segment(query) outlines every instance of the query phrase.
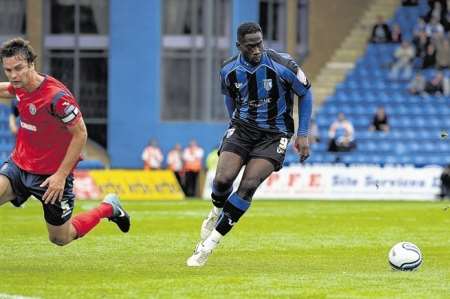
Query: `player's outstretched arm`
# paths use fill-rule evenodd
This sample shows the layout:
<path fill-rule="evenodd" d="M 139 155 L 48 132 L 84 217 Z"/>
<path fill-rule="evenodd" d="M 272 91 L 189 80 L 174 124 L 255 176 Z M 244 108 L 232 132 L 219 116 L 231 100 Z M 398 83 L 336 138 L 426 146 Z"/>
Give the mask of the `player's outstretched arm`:
<path fill-rule="evenodd" d="M 10 130 L 13 135 L 17 135 L 18 128 L 16 122 L 16 117 L 12 114 L 10 114 L 8 118 L 8 122 Z"/>
<path fill-rule="evenodd" d="M 58 172 L 62 172 L 65 176 L 69 175 L 75 164 L 78 160 L 86 143 L 87 139 L 87 130 L 84 121 L 81 116 L 76 123 L 71 126 L 67 127 L 67 128 L 72 135 L 72 139 L 67 150 L 65 157 L 57 171 Z"/>
<path fill-rule="evenodd" d="M 54 203 L 58 200 L 62 199 L 64 188 L 66 178 L 71 172 L 75 164 L 78 160 L 81 154 L 83 148 L 87 140 L 87 130 L 82 117 L 80 117 L 75 123 L 67 128 L 72 135 L 72 139 L 70 143 L 64 158 L 56 173 L 47 178 L 41 185 L 41 187 L 49 186 L 43 197 L 44 203 Z"/>
<path fill-rule="evenodd" d="M 8 90 L 8 88 L 10 84 L 9 82 L 0 82 L 0 98 L 13 98 L 14 96 L 14 94 L 11 94 Z"/>
<path fill-rule="evenodd" d="M 312 94 L 311 89 L 308 89 L 305 94 L 298 99 L 298 118 L 299 116 L 298 123 L 299 125 L 297 133 L 297 137 L 294 144 L 295 147 L 299 153 L 301 162 L 305 161 L 310 155 L 310 150 L 308 141 L 309 127 L 311 118 L 312 110 Z"/>

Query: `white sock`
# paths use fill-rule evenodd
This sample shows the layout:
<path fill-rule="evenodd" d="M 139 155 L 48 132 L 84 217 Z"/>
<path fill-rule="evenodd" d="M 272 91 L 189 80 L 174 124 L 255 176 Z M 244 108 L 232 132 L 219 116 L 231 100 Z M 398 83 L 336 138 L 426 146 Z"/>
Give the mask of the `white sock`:
<path fill-rule="evenodd" d="M 216 215 L 220 215 L 222 212 L 223 208 L 219 208 L 215 206 L 213 206 L 213 211 Z"/>
<path fill-rule="evenodd" d="M 214 229 L 203 243 L 203 246 L 205 250 L 210 251 L 216 248 L 217 246 L 220 242 L 223 237 L 221 234 Z"/>

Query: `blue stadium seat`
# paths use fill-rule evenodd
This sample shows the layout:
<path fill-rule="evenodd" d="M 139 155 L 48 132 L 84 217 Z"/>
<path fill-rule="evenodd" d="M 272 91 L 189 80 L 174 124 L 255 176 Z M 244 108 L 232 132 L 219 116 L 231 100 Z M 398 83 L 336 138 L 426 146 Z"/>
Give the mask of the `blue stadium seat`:
<path fill-rule="evenodd" d="M 399 44 L 368 44 L 364 54 L 357 60 L 354 68 L 347 74 L 346 79 L 337 86 L 334 95 L 328 98 L 324 106 L 318 110 L 317 117 L 318 125 L 323 136 L 327 136 L 327 130 L 339 111 L 343 111 L 353 123 L 358 147 L 355 151 L 341 155 L 335 156 L 325 152 L 325 145 L 313 145 L 314 149 L 319 156 L 311 160 L 328 163 L 338 157 L 345 163 L 412 164 L 423 166 L 427 164 L 450 163 L 450 141 L 439 139 L 440 129 L 450 130 L 450 98 L 441 96 L 415 96 L 407 93 L 408 82 L 390 81 L 388 63 L 392 62 L 393 53 Z M 418 6 L 412 7 L 405 7 L 399 6 L 389 24 L 398 23 L 402 29 L 403 37 L 407 39 L 412 36 L 412 30 L 417 21 L 418 17 L 425 14 L 428 8 L 426 2 L 422 0 Z M 384 106 L 388 114 L 391 129 L 389 133 L 367 131 L 370 122 L 375 109 L 380 105 Z M 420 70 L 428 79 L 435 75 L 435 70 Z M 450 77 L 450 70 L 446 70 L 446 74 Z"/>
<path fill-rule="evenodd" d="M 327 147 L 326 143 L 322 141 L 321 143 L 315 143 L 311 145 L 311 150 L 315 152 L 320 151 L 326 151 Z"/>
<path fill-rule="evenodd" d="M 97 160 L 83 160 L 79 162 L 77 166 L 77 169 L 104 169 L 105 167 L 105 166 L 101 161 Z"/>
<path fill-rule="evenodd" d="M 423 166 L 425 165 L 427 161 L 427 157 L 424 155 L 415 155 L 412 157 L 412 161 L 415 165 L 419 166 Z"/>
<path fill-rule="evenodd" d="M 413 162 L 413 155 L 397 155 L 396 158 L 397 156 L 397 161 L 401 164 L 412 164 Z"/>
<path fill-rule="evenodd" d="M 397 157 L 394 155 L 388 155 L 386 156 L 385 157 L 385 163 L 388 164 L 400 164 L 400 162 L 399 162 Z"/>

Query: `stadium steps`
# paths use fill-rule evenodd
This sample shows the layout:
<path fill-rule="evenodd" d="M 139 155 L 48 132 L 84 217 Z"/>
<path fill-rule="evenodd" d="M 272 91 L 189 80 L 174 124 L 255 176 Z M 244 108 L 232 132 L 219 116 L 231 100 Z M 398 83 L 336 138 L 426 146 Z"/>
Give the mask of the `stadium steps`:
<path fill-rule="evenodd" d="M 450 163 L 450 142 L 442 134 L 443 128 L 450 128 L 450 98 L 441 95 L 413 96 L 407 93 L 407 81 L 390 81 L 388 64 L 398 44 L 368 44 L 363 55 L 354 64 L 354 68 L 346 75 L 346 79 L 336 86 L 335 91 L 317 111 L 316 120 L 323 143 L 312 145 L 313 154 L 308 163 L 328 163 L 336 161 L 347 164 L 412 165 L 419 167 L 430 165 L 444 166 Z M 334 154 L 327 152 L 327 131 L 339 111 L 344 112 L 354 125 L 356 134 L 357 148 L 353 152 Z M 427 10 L 426 0 L 422 0 L 418 7 L 405 7 L 399 6 L 394 17 L 387 21 L 390 25 L 404 19 L 402 30 L 403 36 L 410 36 L 419 16 L 425 14 Z M 389 116 L 391 129 L 388 133 L 368 131 L 369 124 L 378 105 L 384 106 Z M 432 70 L 420 71 L 427 78 L 431 78 L 436 71 Z"/>
<path fill-rule="evenodd" d="M 94 161 L 98 164 L 102 164 L 104 167 L 109 168 L 110 166 L 110 159 L 108 154 L 106 150 L 100 145 L 94 141 L 90 139 L 88 139 L 84 149 L 83 152 L 84 158 L 87 160 Z M 95 167 L 98 168 L 100 167 Z"/>
<path fill-rule="evenodd" d="M 320 71 L 318 76 L 313 80 L 312 84 L 314 87 L 314 99 L 316 108 L 320 106 L 328 96 L 332 95 L 337 84 L 343 81 L 348 71 L 352 69 L 356 61 L 364 52 L 368 39 L 370 35 L 370 31 L 378 15 L 382 15 L 386 20 L 393 16 L 398 4 L 398 0 L 377 0 L 369 7 L 347 37 L 344 40 L 340 47 L 335 51 L 330 60 Z"/>

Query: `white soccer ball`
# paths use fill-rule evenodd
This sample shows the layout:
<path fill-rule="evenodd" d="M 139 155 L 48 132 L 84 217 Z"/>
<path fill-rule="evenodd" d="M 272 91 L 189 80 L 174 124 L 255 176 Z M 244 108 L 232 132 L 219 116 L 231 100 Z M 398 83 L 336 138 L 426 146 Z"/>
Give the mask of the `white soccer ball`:
<path fill-rule="evenodd" d="M 393 246 L 389 252 L 389 262 L 391 266 L 394 270 L 407 271 L 411 271 L 417 269 L 421 265 L 423 260 L 421 252 L 419 248 L 415 244 L 408 242 L 400 242 Z"/>

